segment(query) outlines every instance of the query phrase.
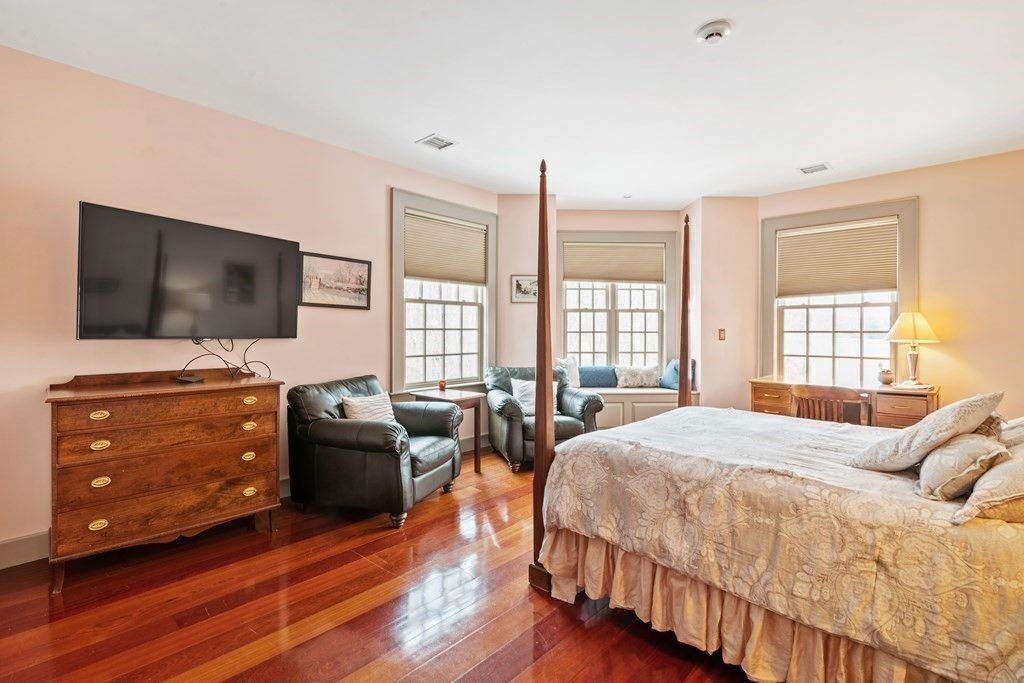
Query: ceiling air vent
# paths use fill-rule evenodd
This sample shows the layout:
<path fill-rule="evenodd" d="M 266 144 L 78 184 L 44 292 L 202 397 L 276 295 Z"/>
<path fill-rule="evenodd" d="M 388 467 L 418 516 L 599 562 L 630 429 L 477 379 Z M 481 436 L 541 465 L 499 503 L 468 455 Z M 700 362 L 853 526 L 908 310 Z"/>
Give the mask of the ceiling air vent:
<path fill-rule="evenodd" d="M 819 163 L 811 166 L 803 167 L 798 169 L 801 173 L 807 175 L 822 172 L 830 169 L 829 165 L 826 163 Z"/>
<path fill-rule="evenodd" d="M 442 137 L 436 134 L 432 134 L 417 140 L 414 142 L 439 150 L 441 150 L 456 144 L 454 141 Z"/>

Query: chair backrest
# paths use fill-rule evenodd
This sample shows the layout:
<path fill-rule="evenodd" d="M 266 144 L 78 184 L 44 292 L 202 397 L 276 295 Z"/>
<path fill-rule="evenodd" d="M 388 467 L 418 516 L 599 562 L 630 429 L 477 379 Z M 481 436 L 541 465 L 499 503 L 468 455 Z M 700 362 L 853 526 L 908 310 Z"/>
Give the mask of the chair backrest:
<path fill-rule="evenodd" d="M 333 419 L 345 417 L 341 398 L 348 396 L 369 396 L 385 393 L 376 375 L 365 375 L 357 377 L 316 384 L 299 385 L 291 388 L 287 393 L 288 405 L 298 424 L 306 424 L 321 419 Z"/>
<path fill-rule="evenodd" d="M 511 378 L 522 380 L 536 381 L 536 372 L 534 367 L 487 367 L 485 373 L 484 381 L 487 391 L 498 389 L 510 394 L 512 393 Z M 568 385 L 568 376 L 563 368 L 553 368 L 553 379 L 557 381 L 559 395 Z"/>
<path fill-rule="evenodd" d="M 846 403 L 858 403 L 860 412 L 859 424 L 866 426 L 869 422 L 869 414 L 870 408 L 867 394 L 856 390 L 837 387 L 828 387 L 805 385 L 794 385 L 791 390 L 796 406 L 797 417 L 824 421 L 845 422 L 844 415 Z"/>

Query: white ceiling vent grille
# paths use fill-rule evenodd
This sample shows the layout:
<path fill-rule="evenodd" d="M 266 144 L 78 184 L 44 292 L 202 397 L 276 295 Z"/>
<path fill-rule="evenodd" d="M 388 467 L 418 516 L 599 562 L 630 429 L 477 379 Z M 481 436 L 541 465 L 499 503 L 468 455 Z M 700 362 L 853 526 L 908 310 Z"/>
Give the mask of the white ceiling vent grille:
<path fill-rule="evenodd" d="M 415 141 L 418 144 L 422 144 L 437 150 L 441 150 L 454 145 L 455 141 L 450 140 L 436 134 L 431 134 Z"/>
<path fill-rule="evenodd" d="M 807 175 L 822 172 L 831 169 L 827 163 L 819 163 L 811 166 L 803 167 L 798 169 L 801 173 Z"/>

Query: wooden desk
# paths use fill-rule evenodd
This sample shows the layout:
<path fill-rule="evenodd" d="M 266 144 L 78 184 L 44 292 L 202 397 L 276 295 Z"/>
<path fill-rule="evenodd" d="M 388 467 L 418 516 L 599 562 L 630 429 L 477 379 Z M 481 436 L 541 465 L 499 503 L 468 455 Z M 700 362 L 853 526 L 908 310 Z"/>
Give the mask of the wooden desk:
<path fill-rule="evenodd" d="M 870 396 L 870 425 L 874 426 L 894 428 L 904 428 L 917 423 L 924 417 L 938 408 L 940 387 L 917 391 L 902 391 L 894 389 L 890 386 L 879 385 L 871 388 L 859 387 L 852 387 Z M 787 381 L 777 376 L 766 376 L 750 380 L 751 388 L 751 410 L 757 412 L 795 416 L 796 407 L 792 395 L 791 387 L 796 383 Z"/>
<path fill-rule="evenodd" d="M 443 391 L 436 389 L 409 392 L 419 401 L 434 401 L 449 402 L 454 404 L 464 411 L 470 408 L 475 410 L 474 439 L 474 469 L 475 473 L 481 473 L 480 450 L 480 438 L 482 430 L 482 418 L 484 407 L 485 394 L 477 392 L 449 389 Z"/>

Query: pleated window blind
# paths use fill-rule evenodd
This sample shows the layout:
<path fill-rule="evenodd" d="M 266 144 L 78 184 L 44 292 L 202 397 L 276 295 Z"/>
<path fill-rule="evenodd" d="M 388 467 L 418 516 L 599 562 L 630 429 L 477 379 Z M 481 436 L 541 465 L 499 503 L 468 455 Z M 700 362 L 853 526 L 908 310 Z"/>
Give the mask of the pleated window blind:
<path fill-rule="evenodd" d="M 666 276 L 666 264 L 665 245 L 661 243 L 565 242 L 563 246 L 563 280 L 588 281 L 654 283 L 664 283 Z"/>
<path fill-rule="evenodd" d="M 475 285 L 487 285 L 487 227 L 483 225 L 459 220 L 410 209 L 406 209 L 404 219 L 405 251 L 405 277 Z"/>
<path fill-rule="evenodd" d="M 786 230 L 777 232 L 777 296 L 782 297 L 897 289 L 898 255 L 898 220 L 896 216 L 875 219 Z"/>

